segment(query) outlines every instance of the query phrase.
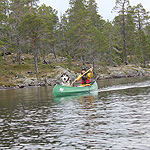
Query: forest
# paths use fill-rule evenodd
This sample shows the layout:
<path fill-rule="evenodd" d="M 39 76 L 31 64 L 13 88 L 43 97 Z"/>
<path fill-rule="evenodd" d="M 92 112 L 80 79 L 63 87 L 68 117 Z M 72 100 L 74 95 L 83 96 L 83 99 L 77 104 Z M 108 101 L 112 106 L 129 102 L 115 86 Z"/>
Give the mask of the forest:
<path fill-rule="evenodd" d="M 46 57 L 49 53 L 53 53 L 56 59 L 59 56 L 67 58 L 69 62 L 74 60 L 82 62 L 83 64 L 89 63 L 103 65 L 114 66 L 124 64 L 126 65 L 130 63 L 145 67 L 149 64 L 150 56 L 150 18 L 149 13 L 143 7 L 141 3 L 136 6 L 130 6 L 130 0 L 116 0 L 115 6 L 111 10 L 118 13 L 112 21 L 102 19 L 104 18 L 98 12 L 97 3 L 93 0 L 69 0 L 69 7 L 64 14 L 59 17 L 57 11 L 50 6 L 43 4 L 39 7 L 38 0 L 0 0 L 0 64 L 6 63 L 6 55 L 9 53 L 16 53 L 17 55 L 16 64 L 22 65 L 21 55 L 26 54 L 33 55 L 36 73 L 38 73 L 38 57 Z"/>

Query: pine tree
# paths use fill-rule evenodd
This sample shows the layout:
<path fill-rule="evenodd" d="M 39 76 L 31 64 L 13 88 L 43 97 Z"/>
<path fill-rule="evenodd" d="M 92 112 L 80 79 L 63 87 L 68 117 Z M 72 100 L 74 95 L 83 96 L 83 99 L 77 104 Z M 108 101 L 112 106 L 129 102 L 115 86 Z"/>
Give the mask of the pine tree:
<path fill-rule="evenodd" d="M 145 61 L 146 56 L 145 55 L 146 53 L 144 52 L 146 48 L 145 49 L 146 36 L 144 35 L 145 33 L 143 31 L 148 19 L 149 19 L 149 12 L 145 12 L 147 11 L 143 8 L 142 4 L 138 4 L 138 5 L 133 7 L 134 11 L 134 21 L 136 24 L 137 34 L 138 32 L 137 41 L 137 47 L 139 51 L 138 50 L 139 56 L 139 57 L 143 63 L 145 67 L 145 63 L 146 59 Z"/>
<path fill-rule="evenodd" d="M 129 6 L 129 0 L 116 0 L 116 7 L 115 5 L 114 10 L 119 10 L 117 11 L 120 17 L 118 18 L 121 23 L 121 31 L 123 42 L 123 46 L 124 54 L 125 64 L 128 64 L 128 61 L 127 54 L 128 56 L 127 51 L 127 45 L 126 40 L 127 42 L 126 35 L 127 30 L 126 27 L 126 21 L 127 9 Z"/>
<path fill-rule="evenodd" d="M 146 38 L 146 51 L 144 57 L 145 55 L 147 63 L 150 63 L 149 59 L 150 61 L 150 26 L 149 21 L 144 30 L 144 31 Z"/>
<path fill-rule="evenodd" d="M 127 42 L 128 56 L 128 60 L 131 64 L 132 62 L 136 63 L 136 43 L 135 45 L 136 41 L 135 26 L 134 20 L 133 17 L 134 14 L 133 7 L 129 6 L 127 9 L 126 24 L 126 30 L 127 28 L 126 36 L 127 40 L 126 44 Z"/>
<path fill-rule="evenodd" d="M 55 45 L 56 37 L 55 39 L 55 34 L 56 26 L 58 22 L 57 11 L 52 8 L 53 7 L 48 6 L 48 8 L 44 3 L 40 8 L 39 6 L 38 13 L 39 17 L 42 19 L 45 24 L 46 29 L 46 33 L 45 31 L 46 34 L 44 34 L 43 38 L 42 42 L 43 40 L 44 45 L 48 43 L 50 43 L 47 45 L 51 45 L 48 47 L 52 47 L 52 51 L 56 59 Z"/>
<path fill-rule="evenodd" d="M 111 23 L 112 22 L 107 21 L 104 26 L 103 32 L 106 40 L 106 47 L 105 52 L 107 59 L 108 57 L 108 61 L 107 61 L 109 66 L 112 66 L 114 64 L 116 57 L 113 49 L 114 41 L 113 42 L 114 38 L 114 29 Z"/>
<path fill-rule="evenodd" d="M 11 35 L 12 38 L 10 39 L 16 39 L 15 41 L 11 41 L 12 45 L 14 49 L 17 49 L 18 53 L 17 51 L 18 55 L 18 59 L 17 59 L 19 63 L 20 66 L 21 64 L 21 52 L 20 43 L 20 39 L 17 28 L 19 23 L 21 23 L 21 17 L 22 19 L 21 10 L 22 7 L 23 9 L 24 3 L 21 2 L 23 1 L 15 0 L 10 0 L 10 4 L 9 2 L 10 7 L 9 8 L 11 12 L 9 16 L 9 20 L 10 26 L 12 30 Z M 15 48 L 14 46 L 15 44 Z"/>
<path fill-rule="evenodd" d="M 7 15 L 9 10 L 8 9 L 8 1 L 6 0 L 1 0 L 0 3 L 0 49 L 3 51 L 4 61 L 6 64 L 6 59 L 5 54 L 7 49 L 10 42 L 9 39 L 9 35 L 10 29 L 8 23 L 8 17 Z"/>
<path fill-rule="evenodd" d="M 65 13 L 62 17 L 61 15 L 60 22 L 58 25 L 58 29 L 56 30 L 57 44 L 57 49 L 59 50 L 58 53 L 62 55 L 60 56 L 71 56 L 73 59 L 74 55 L 74 50 L 72 50 L 73 48 L 72 33 L 71 28 L 70 30 L 70 25 L 68 21 L 68 16 L 67 18 Z"/>
<path fill-rule="evenodd" d="M 9 4 L 9 8 L 10 12 L 9 15 L 9 20 L 10 26 L 12 30 L 11 35 L 11 42 L 14 49 L 17 49 L 18 57 L 18 59 L 17 59 L 19 63 L 20 66 L 21 64 L 21 47 L 24 47 L 20 45 L 22 44 L 20 43 L 23 43 L 22 38 L 19 36 L 17 28 L 18 26 L 21 22 L 24 16 L 29 13 L 33 13 L 33 6 L 36 6 L 36 2 L 39 0 L 10 0 Z M 13 40 L 14 39 L 16 40 Z"/>
<path fill-rule="evenodd" d="M 38 79 L 38 73 L 37 58 L 37 50 L 36 43 L 39 39 L 41 35 L 44 31 L 45 27 L 42 19 L 36 15 L 32 14 L 34 15 L 32 15 L 29 14 L 25 16 L 23 20 L 19 25 L 18 28 L 19 32 L 23 37 L 24 35 L 24 38 L 32 40 L 32 43 L 34 55 L 35 68 L 37 77 Z"/>
<path fill-rule="evenodd" d="M 96 50 L 97 52 L 100 46 L 99 43 L 100 43 L 101 37 L 99 38 L 96 37 L 99 36 L 101 31 L 102 22 L 101 21 L 101 17 L 98 13 L 97 8 L 98 10 L 97 3 L 96 4 L 95 0 L 89 0 L 88 3 L 88 8 L 87 6 L 88 12 L 87 26 L 88 36 L 88 43 L 87 43 L 89 51 L 89 55 L 91 55 L 92 56 L 93 68 L 95 64 L 95 56 Z"/>
<path fill-rule="evenodd" d="M 68 17 L 70 29 L 69 32 L 71 36 L 73 47 L 73 51 L 72 53 L 77 56 L 82 58 L 83 64 L 84 66 L 85 64 L 85 56 L 88 51 L 86 46 L 87 36 L 87 31 L 86 24 L 88 12 L 87 9 L 86 1 L 84 0 L 70 0 L 70 3 L 71 7 L 68 11 L 68 13 L 69 17 Z"/>

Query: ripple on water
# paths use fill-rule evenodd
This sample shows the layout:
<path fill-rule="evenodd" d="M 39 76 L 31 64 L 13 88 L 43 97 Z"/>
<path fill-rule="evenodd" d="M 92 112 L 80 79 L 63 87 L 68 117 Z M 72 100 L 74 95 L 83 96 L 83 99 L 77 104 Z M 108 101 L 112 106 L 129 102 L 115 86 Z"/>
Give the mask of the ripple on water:
<path fill-rule="evenodd" d="M 0 107 L 0 137 L 1 139 L 0 148 L 5 149 L 37 149 L 68 150 L 72 150 L 77 149 L 81 150 L 102 149 L 117 149 L 121 150 L 132 149 L 142 150 L 140 149 L 149 150 L 150 148 L 150 128 L 149 124 L 150 120 L 150 100 L 149 87 L 133 88 L 127 89 L 127 87 L 123 87 L 117 90 L 111 91 L 102 90 L 97 96 L 88 95 L 83 97 L 64 98 L 56 102 L 49 98 L 44 95 L 44 99 L 40 98 L 38 92 L 34 97 L 36 98 L 31 100 L 32 95 L 28 96 L 30 100 L 20 101 L 22 94 L 25 98 L 24 92 L 19 94 L 18 100 L 12 108 L 8 103 L 6 106 L 7 99 Z M 36 93 L 38 90 L 31 89 Z"/>

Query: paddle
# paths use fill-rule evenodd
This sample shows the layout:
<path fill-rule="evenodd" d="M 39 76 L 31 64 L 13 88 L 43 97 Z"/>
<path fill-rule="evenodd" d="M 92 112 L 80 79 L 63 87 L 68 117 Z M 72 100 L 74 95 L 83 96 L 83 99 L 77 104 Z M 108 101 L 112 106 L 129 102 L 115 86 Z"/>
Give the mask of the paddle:
<path fill-rule="evenodd" d="M 91 68 L 94 68 L 92 67 L 83 74 L 80 76 L 82 77 L 89 72 Z M 72 87 L 73 85 L 76 81 L 77 77 L 71 84 Z"/>

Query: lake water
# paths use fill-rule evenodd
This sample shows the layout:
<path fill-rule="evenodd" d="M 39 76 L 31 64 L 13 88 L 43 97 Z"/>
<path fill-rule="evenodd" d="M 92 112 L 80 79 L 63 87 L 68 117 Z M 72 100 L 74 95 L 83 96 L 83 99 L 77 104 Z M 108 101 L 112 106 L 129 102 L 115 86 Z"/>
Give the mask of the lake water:
<path fill-rule="evenodd" d="M 77 97 L 76 96 L 72 97 L 54 98 L 52 96 L 52 87 L 39 87 L 0 91 L 0 149 L 10 149 L 14 150 L 23 149 L 27 149 L 35 150 L 33 149 L 67 150 L 137 150 L 150 150 L 150 78 L 130 78 L 128 79 L 103 80 L 98 82 L 99 86 L 98 91 L 88 94 L 81 95 Z"/>

